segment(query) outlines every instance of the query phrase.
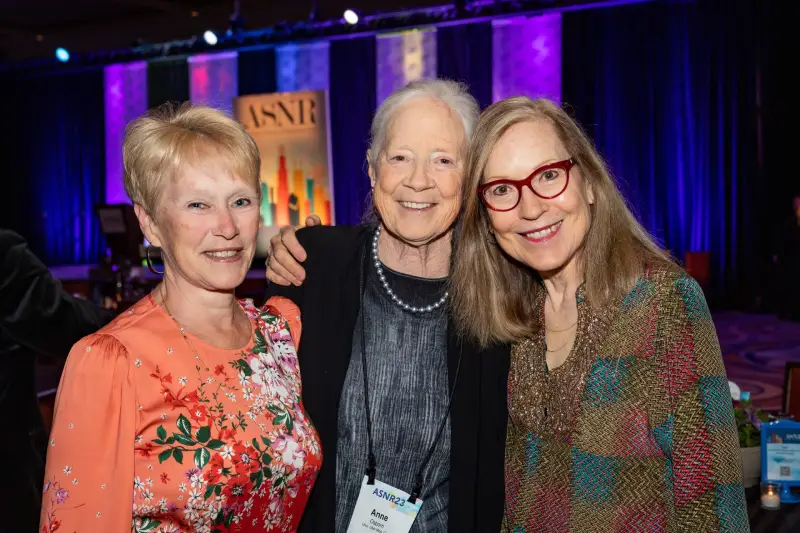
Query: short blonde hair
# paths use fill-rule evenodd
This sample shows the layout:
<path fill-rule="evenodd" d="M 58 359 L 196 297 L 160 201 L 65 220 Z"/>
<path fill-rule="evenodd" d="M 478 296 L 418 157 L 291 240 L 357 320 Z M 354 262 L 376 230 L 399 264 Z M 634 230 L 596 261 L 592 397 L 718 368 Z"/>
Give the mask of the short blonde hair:
<path fill-rule="evenodd" d="M 513 125 L 524 122 L 544 120 L 551 123 L 571 157 L 575 159 L 585 184 L 593 189 L 595 202 L 590 206 L 591 221 L 579 258 L 584 275 L 587 303 L 596 308 L 627 294 L 647 266 L 673 262 L 668 254 L 661 249 L 633 215 L 604 162 L 583 130 L 560 106 L 548 100 L 513 97 L 495 103 L 486 110 L 478 121 L 467 161 L 463 190 L 464 205 L 458 227 L 450 287 L 450 302 L 455 322 L 460 331 L 473 337 L 483 346 L 496 342 L 515 342 L 531 336 L 535 331 L 534 307 L 538 292 L 543 290 L 538 274 L 527 266 L 508 258 L 493 239 L 488 214 L 477 193 L 477 187 L 482 182 L 489 157 L 497 142 Z"/>
<path fill-rule="evenodd" d="M 255 186 L 260 199 L 260 155 L 256 143 L 240 124 L 220 111 L 209 107 L 186 103 L 179 106 L 167 104 L 150 111 L 145 115 L 127 124 L 123 146 L 124 183 L 127 194 L 134 203 L 143 206 L 152 217 L 157 207 L 163 180 L 176 178 L 185 164 L 197 162 L 199 157 L 218 156 L 227 160 L 234 175 Z"/>

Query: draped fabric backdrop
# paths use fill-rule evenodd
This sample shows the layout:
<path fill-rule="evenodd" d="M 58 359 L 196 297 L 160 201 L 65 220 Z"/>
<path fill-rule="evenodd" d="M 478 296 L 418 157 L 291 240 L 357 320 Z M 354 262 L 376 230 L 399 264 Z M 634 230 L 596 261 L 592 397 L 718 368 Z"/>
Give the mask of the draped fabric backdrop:
<path fill-rule="evenodd" d="M 188 58 L 190 89 L 190 99 L 193 104 L 210 106 L 223 111 L 229 116 L 233 116 L 233 99 L 239 95 L 238 82 L 238 55 L 236 51 L 220 53 L 196 55 Z"/>
<path fill-rule="evenodd" d="M 25 180 L 30 184 L 24 197 L 11 197 L 8 203 L 12 212 L 19 212 L 29 225 L 22 232 L 41 259 L 50 265 L 96 263 L 105 249 L 105 241 L 93 209 L 105 199 L 104 75 L 102 66 L 88 69 L 35 75 L 16 80 L 19 98 L 11 103 L 24 111 L 24 118 L 15 124 L 14 135 L 20 150 L 12 157 L 18 161 L 10 166 L 21 174 L 9 176 L 9 180 Z"/>
<path fill-rule="evenodd" d="M 330 80 L 330 124 L 336 220 L 336 224 L 356 224 L 361 221 L 370 189 L 365 160 L 372 116 L 376 108 L 376 39 L 372 36 L 343 40 L 335 40 L 330 43 L 330 72 L 335 73 Z"/>
<path fill-rule="evenodd" d="M 276 62 L 276 55 L 274 47 L 255 49 L 243 50 L 238 53 L 238 83 L 239 95 L 246 95 L 272 93 L 277 91 Z"/>
<path fill-rule="evenodd" d="M 532 98 L 545 97 L 558 101 L 561 99 L 562 49 L 562 14 L 557 13 L 530 17 L 519 17 L 492 21 L 493 28 L 492 39 L 492 74 L 493 102 L 513 96 L 524 95 Z"/>
<path fill-rule="evenodd" d="M 800 180 L 792 170 L 797 165 L 793 164 L 797 141 L 797 128 L 800 123 L 800 107 L 796 102 L 798 95 L 796 79 L 796 69 L 791 61 L 787 63 L 787 52 L 797 47 L 797 16 L 787 16 L 787 3 L 763 0 L 757 3 L 761 45 L 758 61 L 760 84 L 760 110 L 762 121 L 760 125 L 764 183 L 770 193 L 767 203 L 770 208 L 771 230 L 776 231 L 785 224 L 787 217 L 791 218 L 794 196 L 800 196 Z"/>
<path fill-rule="evenodd" d="M 109 204 L 130 203 L 123 184 L 123 166 L 122 149 L 126 125 L 132 120 L 144 114 L 148 110 L 147 87 L 147 63 L 143 61 L 123 64 L 109 65 L 104 68 L 105 98 L 105 143 L 106 171 L 105 202 Z"/>
<path fill-rule="evenodd" d="M 0 84 L 0 95 L 7 103 L 14 134 L 1 145 L 7 162 L 5 195 L 0 196 L 2 225 L 21 231 L 50 264 L 96 262 L 104 249 L 93 209 L 96 203 L 124 201 L 120 149 L 124 124 L 148 108 L 169 101 L 195 100 L 226 105 L 234 96 L 306 89 L 329 89 L 332 158 L 337 224 L 359 223 L 370 191 L 365 161 L 371 119 L 378 103 L 390 92 L 412 80 L 440 75 L 466 81 L 482 106 L 517 93 L 563 100 L 595 139 L 640 219 L 680 260 L 687 251 L 711 252 L 711 297 L 742 293 L 757 286 L 781 238 L 780 225 L 790 214 L 792 196 L 800 191 L 791 169 L 798 107 L 792 104 L 792 72 L 779 57 L 796 29 L 777 3 L 748 0 L 733 3 L 716 0 L 663 0 L 637 4 L 502 20 L 319 43 L 253 49 L 198 58 L 173 57 L 93 69 L 59 69 L 46 73 L 5 73 Z M 225 64 L 222 74 L 211 71 Z"/>
<path fill-rule="evenodd" d="M 752 249 L 740 249 L 740 243 L 756 244 L 758 222 L 747 208 L 760 199 L 757 172 L 754 51 L 752 17 L 746 4 L 727 5 L 724 10 L 709 3 L 655 3 L 650 3 L 568 13 L 564 15 L 564 99 L 595 140 L 641 221 L 681 261 L 686 252 L 707 251 L 711 254 L 711 296 L 720 297 L 742 289 L 737 283 L 747 279 Z"/>
<path fill-rule="evenodd" d="M 800 283 L 798 263 L 800 259 L 797 222 L 794 206 L 795 197 L 800 196 L 800 182 L 795 171 L 800 107 L 796 103 L 798 96 L 795 67 L 785 59 L 790 50 L 797 48 L 797 16 L 787 16 L 787 6 L 784 2 L 762 1 L 758 3 L 758 27 L 764 29 L 760 34 L 760 53 L 758 57 L 759 91 L 759 152 L 762 168 L 758 181 L 764 190 L 751 201 L 758 207 L 757 215 L 761 231 L 755 241 L 755 250 L 747 249 L 746 254 L 756 252 L 763 261 L 764 274 L 748 276 L 746 287 L 757 286 L 762 297 L 756 301 L 759 311 L 777 312 L 784 317 L 795 315 L 800 307 Z"/>
<path fill-rule="evenodd" d="M 188 66 L 186 57 L 170 57 L 148 61 L 148 107 L 153 108 L 168 102 L 181 103 L 190 100 L 190 83 Z"/>
<path fill-rule="evenodd" d="M 312 90 L 326 90 L 329 86 L 329 43 L 325 41 L 310 43 L 284 45 L 276 48 L 276 64 L 277 92 L 288 92 Z"/>
<path fill-rule="evenodd" d="M 436 30 L 436 63 L 438 76 L 459 81 L 466 83 L 483 110 L 492 103 L 492 22 L 481 22 L 479 23 L 465 24 L 441 27 Z"/>
<path fill-rule="evenodd" d="M 4 164 L 0 177 L 3 183 L 3 194 L 0 194 L 0 228 L 10 229 L 28 237 L 29 228 L 34 226 L 38 218 L 32 206 L 33 191 L 36 187 L 32 180 L 30 155 L 35 152 L 34 148 L 39 142 L 32 133 L 36 129 L 30 122 L 26 106 L 29 97 L 26 93 L 28 82 L 19 75 L 6 74 L 0 75 L 0 99 L 4 102 L 11 102 L 15 104 L 6 106 L 4 119 L 14 128 L 16 134 L 4 136 L 3 142 L 0 142 L 0 155 Z M 29 143 L 34 143 L 33 148 Z"/>
<path fill-rule="evenodd" d="M 395 90 L 400 88 L 413 81 L 434 78 L 437 72 L 436 62 L 437 58 L 436 48 L 437 44 L 435 29 L 423 29 L 377 36 L 377 57 L 374 67 L 377 73 L 377 101 L 378 105 Z"/>

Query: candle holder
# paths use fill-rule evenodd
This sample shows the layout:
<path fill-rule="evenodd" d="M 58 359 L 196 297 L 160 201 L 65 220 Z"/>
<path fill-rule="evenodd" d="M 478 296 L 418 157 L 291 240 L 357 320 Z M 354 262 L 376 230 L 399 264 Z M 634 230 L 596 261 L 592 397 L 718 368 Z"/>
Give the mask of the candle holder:
<path fill-rule="evenodd" d="M 778 510 L 781 504 L 780 495 L 780 486 L 778 483 L 764 482 L 761 486 L 761 507 L 767 510 Z"/>

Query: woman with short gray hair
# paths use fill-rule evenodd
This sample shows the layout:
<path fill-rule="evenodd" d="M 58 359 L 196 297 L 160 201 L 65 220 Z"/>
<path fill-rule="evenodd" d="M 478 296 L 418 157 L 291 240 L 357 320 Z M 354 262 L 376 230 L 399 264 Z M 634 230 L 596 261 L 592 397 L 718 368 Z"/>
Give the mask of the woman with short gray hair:
<path fill-rule="evenodd" d="M 301 533 L 368 531 L 372 520 L 391 525 L 404 524 L 414 533 L 481 533 L 500 530 L 503 505 L 503 459 L 507 414 L 505 400 L 509 353 L 503 345 L 481 350 L 457 337 L 445 311 L 453 226 L 461 207 L 461 185 L 468 141 L 478 116 L 478 105 L 463 85 L 447 80 L 428 80 L 411 83 L 388 97 L 375 113 L 367 155 L 372 191 L 369 222 L 357 227 L 314 227 L 297 231 L 287 227 L 272 239 L 268 294 L 288 297 L 301 308 L 304 335 L 299 357 L 304 386 L 304 404 L 320 434 L 326 458 L 299 529 Z"/>

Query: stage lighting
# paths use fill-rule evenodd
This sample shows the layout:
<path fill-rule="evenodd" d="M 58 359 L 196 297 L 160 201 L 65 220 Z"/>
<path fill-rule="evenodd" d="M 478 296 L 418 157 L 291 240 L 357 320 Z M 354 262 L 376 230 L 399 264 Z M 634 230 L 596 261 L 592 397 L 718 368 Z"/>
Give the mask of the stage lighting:
<path fill-rule="evenodd" d="M 70 55 L 68 51 L 64 48 L 63 47 L 59 47 L 58 49 L 57 47 L 55 54 L 57 59 L 61 62 L 65 62 L 69 61 L 70 57 Z"/>
<path fill-rule="evenodd" d="M 205 41 L 208 45 L 213 46 L 217 44 L 218 42 L 218 38 L 216 34 L 212 31 L 208 30 L 204 32 L 203 37 Z"/>
<path fill-rule="evenodd" d="M 353 25 L 357 24 L 359 20 L 358 14 L 354 11 L 350 9 L 349 9 L 344 12 L 343 16 L 345 21 L 350 24 Z"/>

